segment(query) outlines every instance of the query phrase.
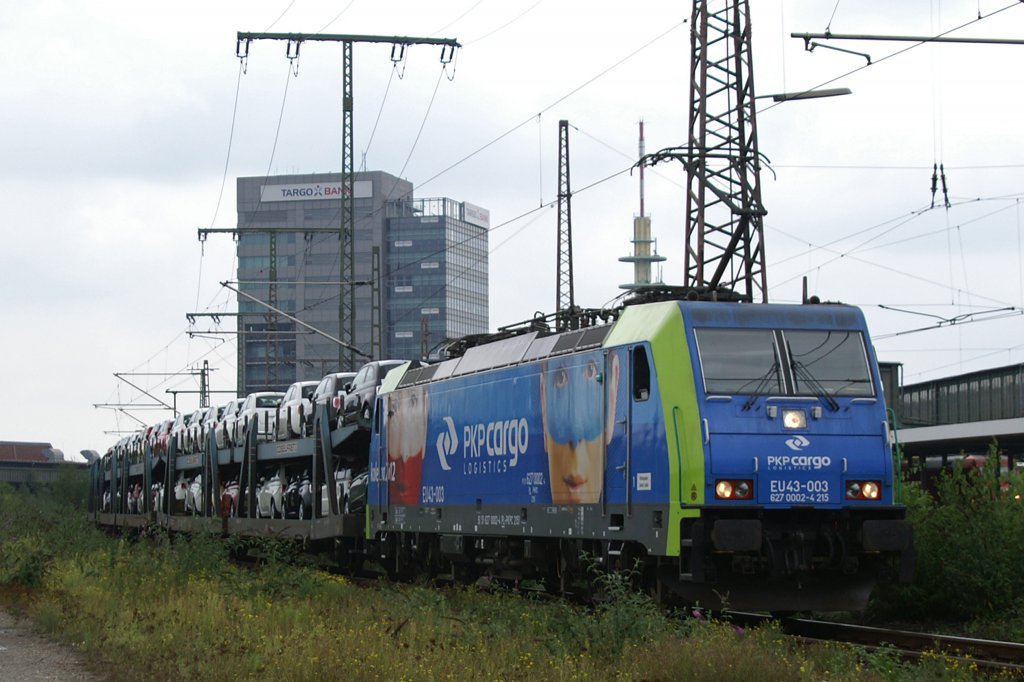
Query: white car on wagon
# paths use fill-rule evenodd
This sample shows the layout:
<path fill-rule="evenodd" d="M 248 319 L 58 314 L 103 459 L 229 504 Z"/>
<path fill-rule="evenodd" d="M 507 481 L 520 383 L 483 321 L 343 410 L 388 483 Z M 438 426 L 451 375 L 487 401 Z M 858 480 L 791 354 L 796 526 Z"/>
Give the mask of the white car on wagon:
<path fill-rule="evenodd" d="M 272 440 L 277 412 L 285 393 L 264 391 L 249 394 L 244 400 L 234 421 L 234 444 L 239 445 L 244 443 L 247 430 L 250 423 L 255 424 L 257 440 Z"/>
<path fill-rule="evenodd" d="M 227 401 L 222 407 L 222 413 L 220 418 L 215 426 L 216 438 L 216 444 L 218 448 L 226 448 L 232 446 L 235 431 L 234 424 L 241 406 L 245 399 L 243 398 L 237 398 Z"/>
<path fill-rule="evenodd" d="M 311 398 L 319 382 L 315 381 L 301 381 L 292 384 L 285 393 L 281 403 L 277 409 L 275 439 L 286 439 L 296 436 L 300 437 L 305 435 L 306 427 L 312 412 Z"/>

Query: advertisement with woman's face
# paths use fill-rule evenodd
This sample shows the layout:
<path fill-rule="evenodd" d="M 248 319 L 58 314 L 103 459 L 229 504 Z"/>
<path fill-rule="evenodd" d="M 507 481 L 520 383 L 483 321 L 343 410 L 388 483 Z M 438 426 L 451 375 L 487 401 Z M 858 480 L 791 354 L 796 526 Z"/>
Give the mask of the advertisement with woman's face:
<path fill-rule="evenodd" d="M 614 433 L 620 369 L 618 355 L 612 354 L 605 359 L 603 355 L 596 353 L 587 356 L 568 356 L 546 360 L 542 365 L 541 384 L 541 400 L 545 445 L 548 458 L 552 504 L 590 504 L 598 502 L 602 494 L 606 451 Z"/>

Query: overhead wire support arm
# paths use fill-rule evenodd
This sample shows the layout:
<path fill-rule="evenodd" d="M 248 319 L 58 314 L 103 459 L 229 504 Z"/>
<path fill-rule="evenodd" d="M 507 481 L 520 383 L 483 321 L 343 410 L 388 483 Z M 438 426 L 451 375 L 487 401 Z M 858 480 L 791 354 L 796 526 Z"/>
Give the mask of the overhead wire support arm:
<path fill-rule="evenodd" d="M 373 359 L 371 355 L 354 346 L 347 344 L 343 341 L 326 333 L 319 329 L 277 308 L 272 306 L 256 297 L 231 286 L 226 281 L 219 284 L 224 287 L 234 292 L 239 295 L 267 308 L 273 312 L 315 333 L 328 339 L 369 360 Z"/>
<path fill-rule="evenodd" d="M 815 48 L 820 47 L 826 49 L 853 55 L 863 57 L 867 60 L 867 65 L 872 65 L 872 59 L 870 54 L 866 53 L 824 44 L 816 42 L 805 43 L 805 49 L 809 52 L 813 52 Z"/>
<path fill-rule="evenodd" d="M 913 42 L 952 43 L 1024 45 L 1024 39 L 974 38 L 964 38 L 940 36 L 879 35 L 875 34 L 840 34 L 827 32 L 821 33 L 804 33 L 792 32 L 790 37 L 804 39 L 806 50 L 811 51 L 813 45 L 812 40 L 855 40 L 878 41 Z"/>
<path fill-rule="evenodd" d="M 257 32 L 237 32 L 238 56 L 248 56 L 248 43 L 255 40 L 284 40 L 292 44 L 296 44 L 307 41 L 338 42 L 382 43 L 397 45 L 425 44 L 436 45 L 451 48 L 458 48 L 462 46 L 456 39 L 400 36 L 384 36 L 345 34 L 293 33 Z M 448 51 L 443 51 L 443 55 L 451 56 Z M 247 45 L 243 51 L 243 44 Z"/>
<path fill-rule="evenodd" d="M 123 373 L 114 372 L 113 376 L 129 385 L 155 401 L 167 409 L 175 410 L 173 406 L 168 404 L 139 386 L 124 378 Z"/>

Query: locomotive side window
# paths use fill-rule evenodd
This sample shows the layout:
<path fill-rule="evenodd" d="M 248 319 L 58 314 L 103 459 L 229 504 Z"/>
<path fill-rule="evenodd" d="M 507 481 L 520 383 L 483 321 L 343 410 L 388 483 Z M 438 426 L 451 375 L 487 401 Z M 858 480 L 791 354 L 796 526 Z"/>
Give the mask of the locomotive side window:
<path fill-rule="evenodd" d="M 648 399 L 650 394 L 650 368 L 646 348 L 642 346 L 638 346 L 633 349 L 632 358 L 633 358 L 632 377 L 632 391 L 634 400 L 639 401 L 643 401 Z"/>
<path fill-rule="evenodd" d="M 695 330 L 706 394 L 782 394 L 782 382 L 773 331 L 765 329 L 726 329 L 706 328 Z"/>
<path fill-rule="evenodd" d="M 784 330 L 796 395 L 818 395 L 823 392 L 832 395 L 872 397 L 874 392 L 862 334 L 856 331 L 840 331 Z"/>

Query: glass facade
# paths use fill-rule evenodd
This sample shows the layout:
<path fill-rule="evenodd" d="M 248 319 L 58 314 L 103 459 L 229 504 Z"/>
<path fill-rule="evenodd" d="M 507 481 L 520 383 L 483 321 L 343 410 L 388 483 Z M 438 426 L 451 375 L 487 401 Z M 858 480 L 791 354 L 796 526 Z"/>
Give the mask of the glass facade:
<path fill-rule="evenodd" d="M 487 211 L 449 199 L 414 200 L 412 183 L 379 171 L 356 174 L 354 187 L 355 251 L 353 281 L 341 283 L 341 176 L 337 173 L 238 178 L 238 289 L 294 316 L 333 337 L 341 338 L 340 301 L 355 286 L 355 346 L 375 359 L 417 359 L 443 339 L 488 331 Z M 238 394 L 264 390 L 284 391 L 294 381 L 319 379 L 330 372 L 356 371 L 365 359 L 357 357 L 352 366 L 343 366 L 339 345 L 243 296 L 238 296 Z M 372 309 L 375 297 L 381 302 L 378 313 Z"/>
<path fill-rule="evenodd" d="M 387 334 L 391 357 L 406 359 L 429 358 L 438 345 L 445 340 L 488 331 L 488 249 L 487 226 L 479 219 L 474 222 L 467 220 L 464 204 L 449 199 L 440 198 L 393 202 L 388 205 L 388 237 L 386 250 Z"/>

